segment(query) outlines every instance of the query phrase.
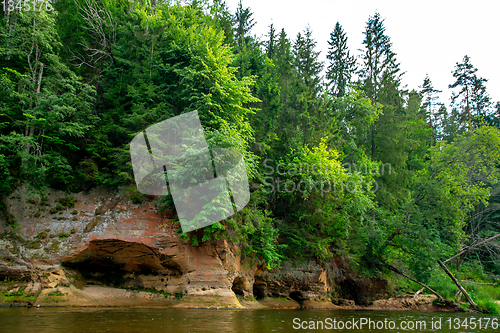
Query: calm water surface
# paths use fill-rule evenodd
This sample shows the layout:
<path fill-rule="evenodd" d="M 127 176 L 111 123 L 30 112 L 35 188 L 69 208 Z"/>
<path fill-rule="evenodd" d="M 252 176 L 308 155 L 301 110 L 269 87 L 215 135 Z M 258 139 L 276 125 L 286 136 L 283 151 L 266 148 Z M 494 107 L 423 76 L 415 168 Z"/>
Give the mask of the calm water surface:
<path fill-rule="evenodd" d="M 219 332 L 243 332 L 254 333 L 277 332 L 443 332 L 500 332 L 500 318 L 496 316 L 455 313 L 389 312 L 308 310 L 224 310 L 170 309 L 88 308 L 43 308 L 37 309 L 15 308 L 0 308 L 0 332 L 61 332 L 65 333 L 114 332 Z M 340 321 L 349 327 L 356 322 L 359 328 L 339 329 Z M 395 329 L 383 329 L 384 321 L 387 328 L 390 323 L 397 325 Z M 372 323 L 372 330 L 366 326 L 369 319 Z M 415 328 L 401 329 L 402 324 Z M 379 324 L 379 329 L 373 327 L 375 323 Z M 359 327 L 363 321 L 366 327 Z M 440 321 L 441 329 L 436 328 Z M 332 320 L 336 320 L 334 329 Z M 470 328 L 476 322 L 476 328 Z M 298 328 L 300 326 L 307 329 Z"/>

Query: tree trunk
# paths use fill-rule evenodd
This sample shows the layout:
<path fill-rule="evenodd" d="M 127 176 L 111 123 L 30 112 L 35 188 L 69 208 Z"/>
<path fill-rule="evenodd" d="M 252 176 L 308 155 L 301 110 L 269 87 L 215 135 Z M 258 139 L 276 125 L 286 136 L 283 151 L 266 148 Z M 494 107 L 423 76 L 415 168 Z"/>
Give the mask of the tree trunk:
<path fill-rule="evenodd" d="M 466 291 L 460 284 L 453 275 L 439 259 L 438 262 L 438 263 L 457 286 L 461 292 L 466 298 L 469 303 L 472 307 L 477 309 L 477 305 L 475 303 L 470 297 Z"/>
<path fill-rule="evenodd" d="M 40 70 L 38 79 L 37 84 L 36 95 L 37 95 L 41 92 L 40 91 L 41 83 L 43 71 L 43 66 L 44 66 L 42 62 L 40 62 Z M 29 127 L 29 132 L 27 127 L 25 135 L 29 137 L 33 137 L 35 128 L 35 119 L 31 119 L 31 123 Z M 30 146 L 29 142 L 26 146 L 25 151 L 28 155 L 29 154 Z M 37 96 L 36 97 L 35 95 L 35 108 L 37 105 Z"/>
<path fill-rule="evenodd" d="M 41 61 L 40 63 L 40 70 L 38 79 L 37 84 L 36 96 L 37 96 L 40 92 L 42 76 L 43 74 L 43 67 L 44 65 Z M 34 135 L 35 123 L 35 119 L 32 119 L 32 123 L 29 134 L 29 137 L 31 137 Z M 37 106 L 38 105 L 37 101 L 37 97 L 36 98 L 35 96 L 35 106 Z"/>
<path fill-rule="evenodd" d="M 445 303 L 445 301 L 443 297 L 435 291 L 426 285 L 420 282 L 405 274 L 396 268 L 390 265 L 386 264 L 386 265 L 389 269 L 418 284 L 424 288 L 428 290 L 435 295 L 444 303 Z"/>

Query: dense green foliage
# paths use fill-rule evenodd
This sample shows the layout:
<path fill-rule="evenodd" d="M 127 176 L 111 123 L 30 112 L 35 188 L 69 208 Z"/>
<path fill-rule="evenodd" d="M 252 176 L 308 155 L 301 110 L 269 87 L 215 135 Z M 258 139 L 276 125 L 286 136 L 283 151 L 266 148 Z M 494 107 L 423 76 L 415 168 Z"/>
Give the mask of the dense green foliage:
<path fill-rule="evenodd" d="M 356 62 L 347 46 L 347 36 L 339 22 L 331 33 L 326 65 L 319 61 L 313 31 L 307 27 L 293 39 L 271 25 L 263 43 L 250 36 L 254 22 L 251 9 L 240 4 L 233 15 L 222 1 L 195 1 L 188 5 L 171 1 L 114 0 L 56 1 L 54 10 L 2 12 L 0 31 L 0 197 L 6 196 L 25 181 L 42 190 L 48 186 L 72 192 L 85 191 L 97 186 L 119 187 L 134 184 L 128 144 L 137 133 L 158 122 L 197 109 L 210 147 L 233 147 L 244 155 L 250 180 L 251 201 L 241 212 L 222 222 L 182 236 L 194 245 L 223 236 L 241 244 L 243 253 L 272 267 L 287 258 L 327 260 L 337 254 L 349 260 L 360 273 L 375 275 L 384 274 L 387 263 L 410 271 L 418 280 L 427 281 L 437 259 L 445 259 L 471 245 L 500 232 L 499 194 L 500 160 L 500 102 L 494 106 L 468 56 L 455 66 L 452 103 L 448 108 L 438 100 L 430 78 L 425 77 L 420 91 L 402 89 L 400 67 L 383 19 L 377 12 L 366 21 L 361 61 Z M 469 251 L 458 259 L 457 270 L 464 261 L 464 267 L 480 267 L 491 280 L 500 275 L 496 242 Z M 173 209 L 172 198 L 167 196 L 154 199 L 160 210 Z"/>

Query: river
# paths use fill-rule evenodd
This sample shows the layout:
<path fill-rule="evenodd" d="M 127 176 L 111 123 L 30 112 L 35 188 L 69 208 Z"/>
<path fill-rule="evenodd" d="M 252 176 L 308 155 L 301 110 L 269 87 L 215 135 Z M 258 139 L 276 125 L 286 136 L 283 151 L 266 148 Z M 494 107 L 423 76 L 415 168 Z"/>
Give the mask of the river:
<path fill-rule="evenodd" d="M 239 332 L 252 333 L 285 332 L 410 332 L 500 332 L 499 316 L 458 313 L 395 312 L 310 310 L 222 310 L 155 308 L 33 308 L 0 308 L 0 331 L 6 333 L 14 332 L 61 333 L 118 332 L 122 333 L 131 332 L 173 332 L 177 333 L 192 332 Z"/>

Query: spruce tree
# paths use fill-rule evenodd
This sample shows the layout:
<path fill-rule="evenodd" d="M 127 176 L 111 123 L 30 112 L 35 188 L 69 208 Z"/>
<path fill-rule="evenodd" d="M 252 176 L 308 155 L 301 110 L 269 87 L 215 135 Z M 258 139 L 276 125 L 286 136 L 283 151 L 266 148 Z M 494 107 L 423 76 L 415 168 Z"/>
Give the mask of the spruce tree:
<path fill-rule="evenodd" d="M 372 160 L 390 164 L 394 173 L 381 175 L 379 182 L 380 188 L 377 192 L 377 200 L 382 207 L 393 209 L 398 209 L 400 203 L 408 193 L 408 186 L 413 174 L 406 169 L 410 153 L 415 148 L 412 130 L 420 129 L 420 125 L 412 126 L 413 122 L 419 120 L 411 118 L 406 99 L 407 92 L 400 88 L 402 75 L 389 37 L 386 33 L 384 21 L 378 13 L 368 19 L 364 33 L 365 37 L 363 42 L 364 51 L 360 73 L 361 84 L 366 95 L 374 103 L 380 103 L 382 107 L 382 113 L 376 122 L 371 127 L 365 143 L 365 148 Z M 416 99 L 414 97 L 411 102 L 415 104 Z"/>
<path fill-rule="evenodd" d="M 282 90 L 290 85 L 292 80 L 293 66 L 292 64 L 293 58 L 291 47 L 291 43 L 284 29 L 283 28 L 280 32 L 277 42 L 275 53 L 275 55 L 273 58 L 274 63 L 276 64 L 278 73 L 280 73 L 280 79 Z"/>
<path fill-rule="evenodd" d="M 309 90 L 311 97 L 316 97 L 320 89 L 321 85 L 320 86 L 321 79 L 320 74 L 322 70 L 323 64 L 322 62 L 318 61 L 319 51 L 315 51 L 316 46 L 316 42 L 312 37 L 312 31 L 307 26 L 303 34 L 298 33 L 296 40 L 293 47 L 293 51 L 295 63 L 295 67 L 299 75 L 299 79 Z"/>
<path fill-rule="evenodd" d="M 238 49 L 241 53 L 241 49 L 245 43 L 245 38 L 250 32 L 253 27 L 254 27 L 256 23 L 253 18 L 253 13 L 249 7 L 243 9 L 242 1 L 240 0 L 235 15 L 234 21 L 236 26 L 235 29 L 235 38 L 237 43 Z"/>
<path fill-rule="evenodd" d="M 339 97 L 344 96 L 347 88 L 356 69 L 355 57 L 350 54 L 347 44 L 347 37 L 341 25 L 337 22 L 334 30 L 330 35 L 330 40 L 328 41 L 329 47 L 327 58 L 330 62 L 327 71 L 326 76 L 329 82 L 332 95 Z"/>
<path fill-rule="evenodd" d="M 375 13 L 373 17 L 370 16 L 364 32 L 365 38 L 363 42 L 365 49 L 362 57 L 363 63 L 360 74 L 364 82 L 366 92 L 373 102 L 378 101 L 379 93 L 381 93 L 382 87 L 392 81 L 398 88 L 402 73 L 400 73 L 399 64 L 396 59 L 396 55 L 392 48 L 392 44 L 389 37 L 385 32 L 384 19 L 381 18 L 379 13 Z"/>
<path fill-rule="evenodd" d="M 438 98 L 437 94 L 441 92 L 440 90 L 436 90 L 433 86 L 431 81 L 428 75 L 426 76 L 420 90 L 420 94 L 423 100 L 422 107 L 422 112 L 426 121 L 431 129 L 435 132 L 436 131 L 435 116 L 435 111 L 434 109 L 437 104 L 435 102 Z"/>
<path fill-rule="evenodd" d="M 395 135 L 394 131 L 387 127 L 394 127 L 395 122 L 392 118 L 394 114 L 401 113 L 403 107 L 404 101 L 399 90 L 401 75 L 395 52 L 392 49 L 392 44 L 389 37 L 385 32 L 384 20 L 381 18 L 379 12 L 374 15 L 369 17 L 364 33 L 365 37 L 363 44 L 365 49 L 362 58 L 363 64 L 359 73 L 362 81 L 363 88 L 366 94 L 373 103 L 381 103 L 384 107 L 384 111 L 378 122 L 372 125 L 369 142 L 367 142 L 367 147 L 370 150 L 372 158 L 379 160 L 383 159 L 384 152 L 384 148 L 377 147 L 377 141 L 381 144 L 387 146 L 387 150 L 391 144 L 390 140 L 384 139 L 386 133 L 391 137 Z"/>
<path fill-rule="evenodd" d="M 266 54 L 269 59 L 273 59 L 273 58 L 275 54 L 276 42 L 277 44 L 276 37 L 276 32 L 273 24 L 272 23 L 269 27 L 268 39 L 265 44 L 266 50 Z"/>
<path fill-rule="evenodd" d="M 221 28 L 224 32 L 225 38 L 225 44 L 229 45 L 234 46 L 234 38 L 233 40 L 234 31 L 233 27 L 234 23 L 234 19 L 227 6 L 226 2 L 222 0 L 214 0 L 210 8 L 212 15 L 217 26 Z"/>

